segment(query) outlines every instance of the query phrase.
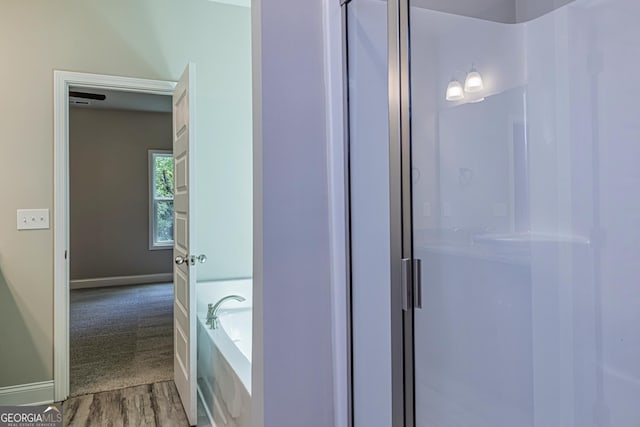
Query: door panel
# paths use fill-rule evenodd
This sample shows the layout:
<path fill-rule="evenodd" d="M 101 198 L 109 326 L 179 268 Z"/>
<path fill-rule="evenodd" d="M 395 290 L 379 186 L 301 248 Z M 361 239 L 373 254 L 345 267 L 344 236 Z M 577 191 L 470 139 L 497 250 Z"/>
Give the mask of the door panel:
<path fill-rule="evenodd" d="M 415 427 L 628 427 L 640 425 L 640 348 L 638 291 L 640 234 L 640 203 L 637 197 L 639 113 L 637 84 L 617 92 L 617 84 L 631 80 L 638 63 L 640 29 L 631 23 L 640 15 L 640 3 L 631 0 L 575 1 L 528 22 L 511 25 L 430 10 L 419 0 L 410 0 L 411 76 L 412 257 L 422 259 L 423 309 L 413 309 L 414 332 L 406 347 L 414 356 L 414 374 L 405 378 L 415 389 Z"/>
<path fill-rule="evenodd" d="M 347 3 L 349 67 L 349 147 L 350 203 L 351 215 L 355 220 L 351 222 L 351 259 L 353 378 L 353 422 L 355 427 L 389 427 L 393 424 L 391 360 L 391 322 L 389 243 L 390 230 L 389 201 L 389 130 L 387 36 L 387 2 L 376 0 L 358 0 Z"/>
<path fill-rule="evenodd" d="M 189 64 L 176 86 L 173 98 L 174 141 L 173 148 L 175 168 L 174 225 L 174 257 L 176 261 L 174 268 L 174 376 L 177 389 L 191 425 L 195 425 L 197 419 L 196 412 L 197 395 L 196 388 L 196 359 L 197 355 L 196 342 L 196 323 L 195 302 L 196 282 L 195 265 L 191 265 L 190 254 L 194 248 L 194 183 L 194 171 L 192 157 L 194 152 L 193 121 L 191 105 L 194 101 L 194 86 L 195 68 L 193 64 Z"/>
<path fill-rule="evenodd" d="M 175 280 L 175 294 L 176 302 L 180 303 L 182 307 L 188 307 L 188 303 L 189 285 L 188 279 L 180 269 L 176 269 Z"/>

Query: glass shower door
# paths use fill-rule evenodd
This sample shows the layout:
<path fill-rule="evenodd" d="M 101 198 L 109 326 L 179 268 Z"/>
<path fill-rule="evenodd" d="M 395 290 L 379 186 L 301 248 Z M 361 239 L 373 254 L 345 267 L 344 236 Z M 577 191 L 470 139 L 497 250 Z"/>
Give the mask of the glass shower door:
<path fill-rule="evenodd" d="M 502 2 L 500 7 L 478 7 L 490 2 L 474 2 L 474 10 L 462 11 L 461 2 L 447 2 L 449 10 L 429 8 L 443 2 L 410 0 L 412 241 L 414 258 L 422 259 L 422 308 L 413 310 L 413 374 L 415 426 L 424 427 L 630 427 L 640 425 L 640 203 L 638 195 L 640 147 L 640 89 L 636 76 L 640 60 L 640 4 L 635 0 L 581 0 L 557 2 L 524 1 Z M 544 9 L 541 4 L 565 5 Z"/>

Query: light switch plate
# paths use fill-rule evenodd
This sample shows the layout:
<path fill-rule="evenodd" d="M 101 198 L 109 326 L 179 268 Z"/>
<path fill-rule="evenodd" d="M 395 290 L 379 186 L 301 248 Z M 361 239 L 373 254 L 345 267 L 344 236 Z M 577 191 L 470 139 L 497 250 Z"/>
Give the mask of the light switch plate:
<path fill-rule="evenodd" d="M 49 209 L 19 209 L 17 212 L 17 230 L 25 230 L 48 229 L 50 228 L 49 221 Z"/>

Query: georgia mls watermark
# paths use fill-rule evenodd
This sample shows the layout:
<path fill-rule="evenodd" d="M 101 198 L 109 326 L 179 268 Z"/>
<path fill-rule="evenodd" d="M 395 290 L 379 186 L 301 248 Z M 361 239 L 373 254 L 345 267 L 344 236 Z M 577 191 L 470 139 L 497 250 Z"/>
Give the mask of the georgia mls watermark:
<path fill-rule="evenodd" d="M 43 406 L 0 406 L 0 427 L 63 427 L 63 422 L 62 407 L 55 405 L 45 405 Z"/>

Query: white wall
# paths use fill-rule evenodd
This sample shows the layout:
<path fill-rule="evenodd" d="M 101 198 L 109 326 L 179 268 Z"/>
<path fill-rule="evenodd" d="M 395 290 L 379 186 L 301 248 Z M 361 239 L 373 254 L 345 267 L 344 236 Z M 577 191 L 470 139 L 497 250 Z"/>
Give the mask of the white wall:
<path fill-rule="evenodd" d="M 635 331 L 640 314 L 637 299 L 628 297 L 637 292 L 639 269 L 636 254 L 640 243 L 638 212 L 640 205 L 633 195 L 640 178 L 637 166 L 638 152 L 638 87 L 630 84 L 640 51 L 637 26 L 631 24 L 640 11 L 638 2 L 631 0 L 614 0 L 595 2 L 579 0 L 564 8 L 527 24 L 527 52 L 529 91 L 528 103 L 531 149 L 531 215 L 533 230 L 583 238 L 589 241 L 588 249 L 573 247 L 550 256 L 538 250 L 534 258 L 532 303 L 534 318 L 534 366 L 542 379 L 536 383 L 536 413 L 540 425 L 632 425 L 640 422 L 640 412 L 634 402 L 640 398 L 638 359 L 640 355 L 640 342 Z M 620 81 L 625 89 L 620 92 Z"/>
<path fill-rule="evenodd" d="M 194 61 L 198 68 L 198 135 L 215 176 L 211 183 L 199 183 L 208 200 L 223 200 L 205 214 L 207 220 L 217 225 L 208 240 L 220 246 L 210 250 L 208 267 L 223 277 L 251 275 L 251 194 L 249 190 L 251 179 L 249 125 L 250 106 L 249 53 L 250 10 L 204 0 L 145 0 L 133 2 L 122 0 L 105 1 L 93 0 L 30 1 L 8 0 L 0 4 L 0 50 L 4 58 L 13 58 L 12 66 L 0 67 L 0 78 L 7 83 L 3 93 L 7 100 L 0 116 L 3 137 L 0 142 L 1 158 L 0 181 L 7 183 L 0 206 L 0 272 L 4 298 L 0 299 L 0 325 L 24 325 L 20 329 L 2 329 L 3 344 L 0 348 L 0 366 L 10 367 L 0 370 L 0 387 L 52 379 L 53 351 L 53 230 L 25 232 L 16 231 L 15 217 L 17 208 L 53 208 L 53 70 L 57 69 L 177 81 L 187 62 Z M 19 354 L 29 354 L 24 363 L 15 362 Z M 236 119 L 244 112 L 245 120 Z M 228 244 L 222 239 L 233 238 Z"/>
<path fill-rule="evenodd" d="M 350 143 L 351 238 L 352 314 L 354 417 L 356 427 L 382 427 L 391 425 L 392 415 L 391 359 L 390 252 L 389 185 L 389 138 L 387 34 L 387 3 L 374 0 L 358 0 L 349 4 L 349 84 Z"/>
<path fill-rule="evenodd" d="M 254 220 L 256 236 L 254 248 L 254 331 L 253 418 L 255 426 L 278 427 L 326 427 L 334 424 L 334 406 L 332 320 L 331 253 L 329 236 L 328 159 L 327 110 L 325 88 L 323 1 L 263 0 L 252 3 L 254 30 L 254 86 L 259 95 L 254 98 L 254 172 L 256 176 L 254 192 Z"/>
<path fill-rule="evenodd" d="M 197 229 L 200 236 L 196 250 L 207 255 L 207 263 L 198 265 L 197 281 L 205 281 L 252 277 L 252 189 L 253 185 L 252 156 L 252 130 L 251 35 L 250 10 L 244 7 L 217 6 L 234 12 L 228 25 L 235 25 L 232 31 L 225 26 L 224 34 L 217 44 L 219 50 L 210 58 L 215 64 L 215 78 L 211 69 L 197 68 L 198 84 L 202 80 L 208 82 L 208 87 L 197 86 L 197 98 L 208 106 L 197 111 L 198 128 L 196 166 L 197 186 L 196 191 Z"/>

